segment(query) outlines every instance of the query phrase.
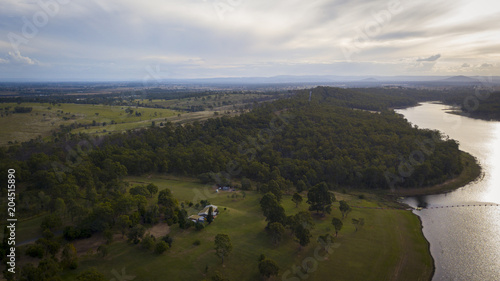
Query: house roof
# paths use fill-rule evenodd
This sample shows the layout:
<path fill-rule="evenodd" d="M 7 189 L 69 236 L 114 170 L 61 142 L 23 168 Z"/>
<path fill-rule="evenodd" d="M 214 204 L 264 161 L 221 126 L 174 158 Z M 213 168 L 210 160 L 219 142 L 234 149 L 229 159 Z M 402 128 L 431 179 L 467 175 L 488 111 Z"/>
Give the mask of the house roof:
<path fill-rule="evenodd" d="M 207 205 L 204 209 L 199 212 L 199 214 L 207 214 L 208 216 L 209 208 L 212 207 L 214 212 L 217 210 L 217 206 L 213 205 Z"/>
<path fill-rule="evenodd" d="M 197 220 L 204 217 L 197 215 L 192 215 L 188 217 L 188 219 L 192 219 Z"/>

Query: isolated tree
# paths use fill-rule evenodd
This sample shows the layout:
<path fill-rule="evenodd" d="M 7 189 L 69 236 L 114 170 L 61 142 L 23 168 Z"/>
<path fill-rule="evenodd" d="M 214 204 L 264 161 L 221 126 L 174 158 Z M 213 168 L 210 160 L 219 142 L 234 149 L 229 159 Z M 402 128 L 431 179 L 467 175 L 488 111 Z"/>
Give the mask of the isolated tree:
<path fill-rule="evenodd" d="M 165 252 L 169 247 L 168 245 L 165 241 L 161 240 L 156 243 L 154 251 L 155 254 L 159 254 L 159 255 Z"/>
<path fill-rule="evenodd" d="M 259 268 L 260 276 L 268 278 L 272 276 L 277 276 L 279 272 L 279 267 L 275 261 L 269 259 L 265 259 L 261 261 L 260 261 L 258 266 Z"/>
<path fill-rule="evenodd" d="M 168 234 L 166 235 L 163 237 L 162 236 L 162 241 L 165 241 L 168 245 L 170 249 L 172 246 L 173 241 L 172 236 L 171 238 Z"/>
<path fill-rule="evenodd" d="M 269 233 L 274 244 L 277 245 L 283 238 L 284 232 L 285 234 L 285 229 L 283 225 L 282 224 L 278 222 L 274 222 L 269 225 Z"/>
<path fill-rule="evenodd" d="M 207 221 L 210 225 L 212 223 L 214 219 L 213 212 L 213 207 L 209 207 L 207 219 Z"/>
<path fill-rule="evenodd" d="M 323 182 L 317 185 L 316 185 L 309 190 L 307 195 L 308 199 L 307 202 L 310 206 L 309 210 L 319 212 L 321 211 L 324 217 L 325 213 L 331 210 L 331 204 L 336 200 L 333 194 L 329 192 L 328 186 Z"/>
<path fill-rule="evenodd" d="M 266 217 L 266 221 L 268 221 L 268 227 L 270 223 L 277 222 L 284 223 L 286 219 L 285 209 L 281 206 L 273 193 L 267 192 L 263 197 L 260 202 L 261 207 L 263 211 L 264 216 Z"/>
<path fill-rule="evenodd" d="M 298 192 L 294 193 L 292 197 L 292 200 L 296 205 L 297 208 L 298 206 L 303 200 L 302 196 L 298 193 L 296 193 Z"/>
<path fill-rule="evenodd" d="M 310 241 L 310 237 L 312 237 L 312 236 L 309 229 L 300 224 L 294 230 L 295 237 L 296 237 L 298 241 L 301 246 L 306 246 L 308 245 Z"/>
<path fill-rule="evenodd" d="M 222 263 L 224 263 L 224 257 L 228 256 L 231 253 L 232 249 L 232 245 L 229 236 L 226 234 L 217 234 L 215 238 L 215 245 L 216 255 L 220 257 L 222 259 Z"/>
<path fill-rule="evenodd" d="M 356 230 L 354 231 L 358 231 L 358 229 L 360 229 L 364 224 L 364 218 L 361 218 L 357 219 L 353 218 L 352 220 L 352 224 L 354 224 Z"/>
<path fill-rule="evenodd" d="M 340 201 L 339 210 L 340 210 L 342 215 L 342 219 L 346 218 L 349 212 L 351 212 L 351 208 L 347 203 L 346 201 L 342 200 Z"/>
<path fill-rule="evenodd" d="M 334 226 L 335 230 L 336 238 L 337 236 L 339 231 L 342 229 L 343 225 L 342 221 L 339 219 L 335 217 L 333 218 L 332 219 L 332 225 Z"/>

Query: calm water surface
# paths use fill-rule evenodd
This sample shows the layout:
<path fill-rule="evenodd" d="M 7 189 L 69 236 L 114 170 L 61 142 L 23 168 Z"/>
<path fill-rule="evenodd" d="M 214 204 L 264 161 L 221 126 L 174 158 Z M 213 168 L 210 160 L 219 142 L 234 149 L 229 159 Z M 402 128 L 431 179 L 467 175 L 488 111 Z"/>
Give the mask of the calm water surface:
<path fill-rule="evenodd" d="M 436 270 L 433 280 L 489 280 L 496 281 L 500 280 L 500 207 L 472 207 L 467 207 L 414 211 L 422 218 L 424 235 L 431 244 L 431 252 L 436 264 Z M 481 179 L 462 188 L 447 194 L 427 196 L 419 199 L 428 203 L 428 207 L 449 206 L 454 205 L 488 203 L 500 204 L 500 122 L 489 122 L 446 113 L 451 108 L 441 104 L 425 103 L 420 106 L 397 111 L 405 116 L 408 121 L 421 128 L 437 129 L 449 137 L 459 141 L 461 150 L 468 152 L 477 158 L 482 166 L 484 175 Z M 415 198 L 406 198 L 404 202 L 415 207 L 419 201 Z"/>

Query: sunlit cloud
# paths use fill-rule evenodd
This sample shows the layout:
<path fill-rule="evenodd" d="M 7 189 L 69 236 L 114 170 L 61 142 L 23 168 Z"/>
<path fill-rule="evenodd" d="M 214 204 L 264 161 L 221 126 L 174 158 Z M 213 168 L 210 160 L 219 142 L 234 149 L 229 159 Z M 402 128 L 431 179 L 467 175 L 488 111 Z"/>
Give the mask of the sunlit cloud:
<path fill-rule="evenodd" d="M 431 56 L 427 58 L 422 58 L 416 60 L 418 61 L 425 61 L 430 62 L 438 60 L 441 56 L 440 54 L 436 54 L 436 55 Z"/>
<path fill-rule="evenodd" d="M 499 75 L 500 29 L 500 4 L 492 3 L 485 9 L 485 1 L 472 2 L 443 0 L 432 2 L 413 2 L 404 0 L 347 1 L 343 0 L 292 1 L 222 1 L 229 5 L 225 11 L 217 8 L 217 1 L 184 0 L 152 0 L 140 2 L 129 0 L 73 0 L 58 7 L 57 12 L 49 16 L 46 24 L 37 28 L 37 32 L 27 37 L 23 34 L 34 21 L 34 15 L 45 12 L 38 1 L 5 0 L 2 4 L 0 31 L 0 77 L 21 76 L 28 78 L 46 76 L 88 79 L 108 77 L 115 79 L 142 79 L 146 67 L 159 64 L 173 78 L 195 77 L 301 75 L 397 75 L 418 73 L 422 75 L 448 75 L 456 72 Z M 14 49 L 7 34 L 14 34 L 26 39 Z M 11 75 L 12 70 L 5 66 L 13 63 L 24 65 L 23 71 Z M 487 67 L 479 67 L 484 64 L 492 65 Z"/>

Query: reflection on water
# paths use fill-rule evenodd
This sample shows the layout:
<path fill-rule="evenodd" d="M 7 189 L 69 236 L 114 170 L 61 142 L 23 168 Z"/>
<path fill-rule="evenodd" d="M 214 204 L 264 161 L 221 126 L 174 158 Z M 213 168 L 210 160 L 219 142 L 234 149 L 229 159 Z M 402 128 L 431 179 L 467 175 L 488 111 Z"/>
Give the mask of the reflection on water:
<path fill-rule="evenodd" d="M 431 244 L 431 252 L 436 262 L 436 271 L 433 280 L 500 280 L 500 207 L 475 207 L 440 209 L 426 209 L 415 212 L 422 218 L 424 234 Z M 460 142 L 460 149 L 470 153 L 477 157 L 483 169 L 483 178 L 462 188 L 446 194 L 408 198 L 404 201 L 415 207 L 431 207 L 468 204 L 476 204 L 480 202 L 484 202 L 500 204 L 500 122 L 489 122 L 446 113 L 449 107 L 439 104 L 425 103 L 421 106 L 402 110 L 398 110 L 407 120 L 421 128 L 436 129 Z"/>

